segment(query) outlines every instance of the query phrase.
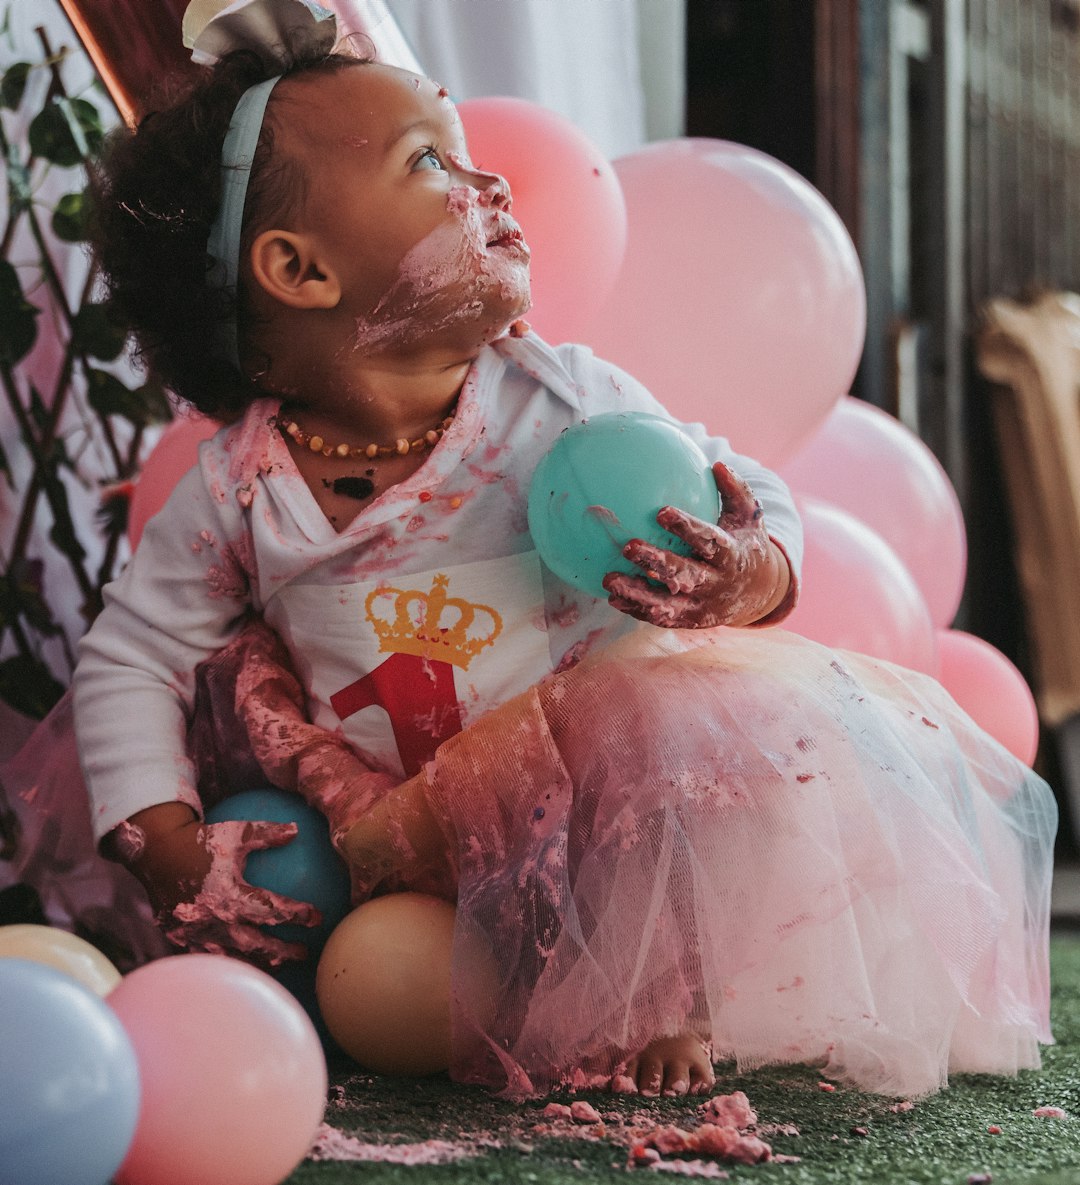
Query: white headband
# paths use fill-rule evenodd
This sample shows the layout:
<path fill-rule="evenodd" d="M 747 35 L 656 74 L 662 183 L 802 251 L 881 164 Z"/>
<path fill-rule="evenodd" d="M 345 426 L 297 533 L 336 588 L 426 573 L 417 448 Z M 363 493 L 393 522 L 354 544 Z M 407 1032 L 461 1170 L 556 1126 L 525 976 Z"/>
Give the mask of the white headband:
<path fill-rule="evenodd" d="M 221 203 L 208 237 L 207 250 L 215 265 L 214 284 L 235 294 L 238 290 L 240 252 L 243 217 L 252 163 L 256 150 L 270 93 L 280 79 L 279 75 L 251 87 L 241 97 L 233 113 L 222 150 L 221 171 Z M 222 342 L 232 362 L 240 369 L 239 346 L 234 312 L 232 322 Z"/>
<path fill-rule="evenodd" d="M 211 65 L 232 50 L 247 49 L 257 53 L 270 69 L 280 67 L 286 54 L 331 52 L 338 36 L 335 15 L 312 0 L 197 0 L 192 0 L 183 17 L 183 37 L 195 63 Z M 208 236 L 207 251 L 214 262 L 212 277 L 217 286 L 235 295 L 238 290 L 241 232 L 250 173 L 271 91 L 282 76 L 278 74 L 246 90 L 235 107 L 221 152 L 221 204 Z M 240 368 L 235 312 L 221 343 L 232 362 Z"/>

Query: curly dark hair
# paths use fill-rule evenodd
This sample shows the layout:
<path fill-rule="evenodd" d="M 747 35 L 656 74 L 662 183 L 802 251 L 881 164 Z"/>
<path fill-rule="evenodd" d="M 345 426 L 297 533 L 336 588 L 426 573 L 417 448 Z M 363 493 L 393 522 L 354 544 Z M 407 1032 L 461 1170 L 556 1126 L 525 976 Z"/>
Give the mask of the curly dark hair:
<path fill-rule="evenodd" d="M 214 283 L 214 263 L 207 253 L 207 241 L 221 198 L 221 150 L 236 103 L 247 89 L 274 74 L 331 73 L 371 62 L 371 56 L 353 52 L 320 53 L 317 57 L 298 57 L 271 69 L 254 52 L 236 51 L 185 84 L 172 86 L 133 131 L 124 127 L 111 135 L 91 178 L 91 236 L 96 262 L 103 276 L 110 315 L 133 334 L 137 354 L 151 371 L 179 396 L 207 414 L 223 420 L 235 419 L 262 391 L 236 368 L 223 344 L 235 321 L 242 329 L 246 316 L 244 285 L 235 296 Z M 270 220 L 289 216 L 301 206 L 305 191 L 303 175 L 290 159 L 274 154 L 272 95 L 252 166 L 244 214 L 243 247 Z"/>

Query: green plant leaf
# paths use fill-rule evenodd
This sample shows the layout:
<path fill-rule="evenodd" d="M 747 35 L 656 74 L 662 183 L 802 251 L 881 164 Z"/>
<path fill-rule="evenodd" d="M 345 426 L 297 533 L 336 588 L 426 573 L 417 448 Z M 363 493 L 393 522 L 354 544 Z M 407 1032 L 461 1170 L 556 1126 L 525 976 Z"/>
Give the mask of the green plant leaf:
<path fill-rule="evenodd" d="M 31 66 L 30 62 L 20 61 L 11 65 L 4 73 L 0 82 L 0 105 L 13 110 L 17 109 L 22 99 Z"/>
<path fill-rule="evenodd" d="M 119 536 L 127 533 L 131 500 L 134 482 L 121 482 L 102 491 L 101 503 L 95 515 L 95 519 L 106 536 Z"/>
<path fill-rule="evenodd" d="M 13 213 L 24 210 L 29 207 L 32 197 L 31 179 L 29 170 L 20 158 L 17 145 L 13 143 L 9 146 L 6 161 L 6 172 L 10 205 Z"/>
<path fill-rule="evenodd" d="M 132 390 L 112 374 L 89 366 L 86 371 L 88 383 L 88 400 L 94 411 L 103 416 L 120 416 L 139 426 L 144 426 L 152 421 L 147 406 L 137 391 Z"/>
<path fill-rule="evenodd" d="M 99 114 L 94 106 L 86 100 L 61 98 L 48 103 L 31 121 L 28 134 L 29 143 L 33 153 L 59 166 L 68 167 L 77 165 L 100 150 L 104 136 Z"/>
<path fill-rule="evenodd" d="M 20 654 L 0 662 L 0 699 L 16 710 L 35 719 L 43 719 L 64 694 L 64 688 L 44 663 L 32 655 Z"/>
<path fill-rule="evenodd" d="M 28 411 L 31 419 L 39 432 L 44 432 L 49 416 L 48 409 L 42 396 L 36 385 L 31 381 L 30 386 L 30 397 L 28 401 Z"/>
<path fill-rule="evenodd" d="M 0 258 L 0 362 L 13 365 L 26 355 L 33 346 L 37 335 L 36 319 L 41 311 L 25 299 L 16 269 L 6 260 Z"/>
<path fill-rule="evenodd" d="M 85 192 L 75 192 L 63 195 L 58 201 L 52 214 L 51 225 L 54 234 L 60 240 L 73 243 L 83 241 L 87 238 L 86 211 Z"/>
<path fill-rule="evenodd" d="M 53 468 L 41 478 L 54 520 L 49 532 L 49 539 L 60 552 L 76 563 L 81 563 L 86 557 L 86 552 L 78 537 L 70 511 L 70 507 L 66 488 Z"/>
<path fill-rule="evenodd" d="M 30 397 L 27 404 L 27 409 L 38 434 L 39 444 L 49 429 L 50 413 L 40 393 L 34 384 L 30 382 Z M 65 467 L 72 468 L 71 461 L 66 450 L 63 436 L 54 433 L 48 459 L 54 468 Z"/>
<path fill-rule="evenodd" d="M 10 576 L 0 579 L 3 585 L 2 601 L 4 606 L 6 619 L 10 621 L 17 615 L 25 619 L 28 624 L 43 637 L 52 637 L 61 634 L 61 629 L 54 619 L 46 598 L 43 585 L 44 563 L 40 559 L 24 560 L 15 563 Z"/>
<path fill-rule="evenodd" d="M 126 342 L 126 332 L 110 318 L 105 305 L 96 303 L 87 303 L 79 309 L 73 323 L 73 339 L 77 350 L 103 361 L 112 361 L 120 355 Z"/>
<path fill-rule="evenodd" d="M 154 379 L 149 379 L 134 392 L 144 405 L 148 423 L 168 423 L 173 417 L 173 409 L 166 392 L 161 383 Z"/>

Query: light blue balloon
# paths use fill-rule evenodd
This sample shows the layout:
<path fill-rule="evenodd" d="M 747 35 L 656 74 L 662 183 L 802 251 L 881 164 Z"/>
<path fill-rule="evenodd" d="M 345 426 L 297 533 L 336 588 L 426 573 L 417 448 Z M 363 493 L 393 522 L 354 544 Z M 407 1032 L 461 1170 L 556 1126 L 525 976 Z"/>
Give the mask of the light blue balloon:
<path fill-rule="evenodd" d="M 134 1136 L 140 1104 L 140 1085 L 135 1051 L 118 1018 L 104 1001 L 79 981 L 47 965 L 16 958 L 0 958 L 0 1185 L 106 1185 L 123 1162 Z"/>
<path fill-rule="evenodd" d="M 608 598 L 601 581 L 611 571 L 642 575 L 641 570 L 622 556 L 622 547 L 634 537 L 687 556 L 689 547 L 656 524 L 656 513 L 667 504 L 714 524 L 719 516 L 719 495 L 709 462 L 699 447 L 675 423 L 647 413 L 627 412 L 595 416 L 562 432 L 536 468 L 529 489 L 528 524 L 538 551 L 545 564 L 562 579 L 596 597 Z"/>
<path fill-rule="evenodd" d="M 264 927 L 268 933 L 287 942 L 299 942 L 307 945 L 313 958 L 322 949 L 331 932 L 351 908 L 351 884 L 347 866 L 333 847 L 326 818 L 295 793 L 269 787 L 245 791 L 222 800 L 206 812 L 207 821 L 212 823 L 230 820 L 265 821 L 279 823 L 294 822 L 298 827 L 297 835 L 285 846 L 254 851 L 247 857 L 244 876 L 248 883 L 315 906 L 321 911 L 324 920 L 317 928 L 288 923 Z"/>

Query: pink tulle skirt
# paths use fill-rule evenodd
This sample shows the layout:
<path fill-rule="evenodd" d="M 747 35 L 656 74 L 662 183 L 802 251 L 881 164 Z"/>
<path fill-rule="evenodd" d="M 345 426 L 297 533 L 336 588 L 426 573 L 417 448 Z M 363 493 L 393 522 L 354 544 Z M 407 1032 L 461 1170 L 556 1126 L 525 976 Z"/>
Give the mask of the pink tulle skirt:
<path fill-rule="evenodd" d="M 909 1096 L 932 1092 L 955 1071 L 1006 1073 L 1039 1065 L 1039 1042 L 1049 1042 L 1047 937 L 1056 805 L 1048 785 L 975 726 L 933 679 L 861 656 L 835 652 L 782 630 L 678 632 L 643 627 L 621 643 L 504 706 L 442 746 L 424 776 L 459 865 L 454 1076 L 525 1095 L 568 1082 L 597 1082 L 655 1037 L 691 1029 L 711 1037 L 716 1057 L 747 1069 L 770 1063 L 808 1062 L 827 1075 L 870 1091 Z M 494 952 L 498 975 L 479 992 L 467 959 L 480 942 Z"/>
<path fill-rule="evenodd" d="M 100 856 L 94 841 L 88 800 L 79 764 L 72 718 L 72 698 L 68 692 L 48 717 L 37 726 L 13 758 L 0 767 L 0 789 L 8 850 L 0 857 L 0 891 L 21 886 L 34 903 L 25 914 L 0 915 L 0 924 L 16 921 L 45 921 L 93 942 L 124 972 L 167 952 L 167 944 L 155 925 L 145 892 L 132 873 Z"/>
<path fill-rule="evenodd" d="M 973 724 L 935 681 L 863 656 L 833 651 L 781 630 L 664 631 L 642 626 L 617 644 L 502 706 L 444 744 L 420 776 L 448 843 L 457 884 L 452 1075 L 515 1095 L 539 1093 L 565 1083 L 599 1083 L 654 1038 L 690 1030 L 711 1038 L 717 1060 L 734 1059 L 741 1070 L 771 1063 L 812 1063 L 830 1078 L 900 1097 L 931 1093 L 957 1071 L 1008 1073 L 1039 1065 L 1039 1044 L 1049 1042 L 1047 941 L 1056 805 L 1048 785 Z M 37 887 L 52 921 L 103 937 L 136 962 L 164 950 L 135 878 L 95 854 L 66 701 L 0 776 L 21 828 L 21 847 L 0 874 Z M 267 651 L 241 643 L 202 672 L 193 738 L 203 717 L 219 751 L 243 756 L 240 769 L 211 769 L 205 787 L 258 777 L 240 737 L 220 735 L 244 656 Z M 476 950 L 490 951 L 494 974 L 477 975 Z M 213 766 L 205 741 L 194 746 L 204 767 Z"/>

